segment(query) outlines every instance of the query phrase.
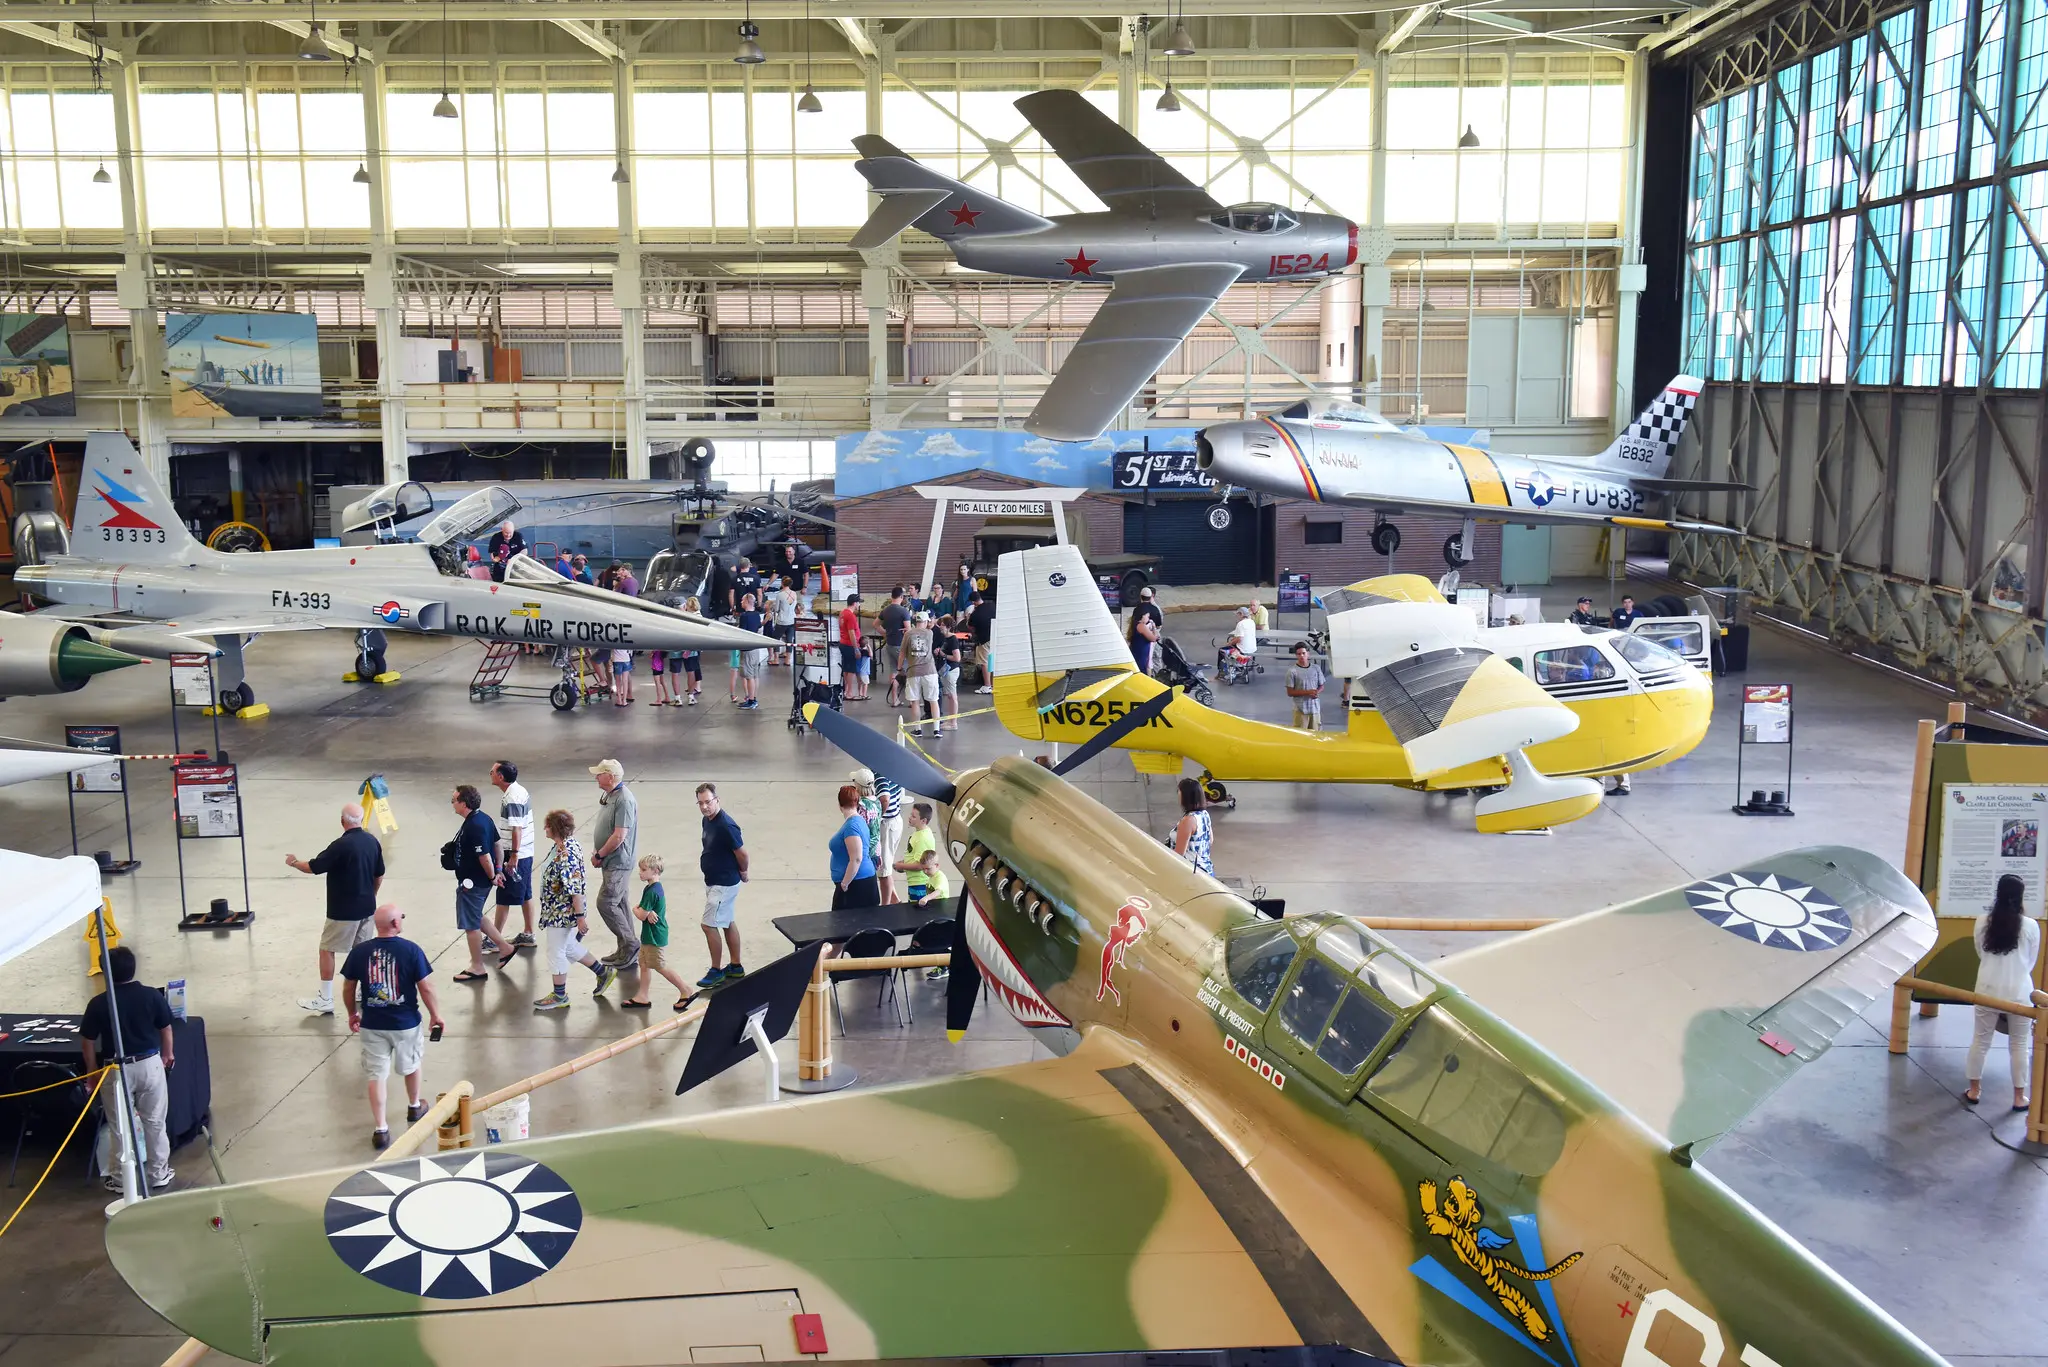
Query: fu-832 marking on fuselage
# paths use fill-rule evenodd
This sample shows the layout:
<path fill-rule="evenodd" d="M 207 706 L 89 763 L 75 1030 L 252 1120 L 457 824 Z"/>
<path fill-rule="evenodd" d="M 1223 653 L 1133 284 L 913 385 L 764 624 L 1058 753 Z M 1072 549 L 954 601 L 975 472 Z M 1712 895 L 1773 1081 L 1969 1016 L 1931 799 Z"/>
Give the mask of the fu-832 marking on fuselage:
<path fill-rule="evenodd" d="M 220 647 L 219 678 L 223 701 L 236 710 L 254 695 L 244 676 L 244 638 L 273 631 L 336 629 L 360 632 L 398 631 L 491 641 L 663 651 L 768 648 L 773 640 L 676 609 L 568 581 L 522 554 L 509 562 L 503 583 L 464 574 L 453 544 L 408 543 L 228 554 L 197 543 L 123 434 L 98 432 L 89 437 L 70 549 L 17 568 L 16 583 L 49 606 L 37 614 L 109 625 L 118 621 L 146 623 Z M 123 629 L 112 627 L 103 638 L 118 648 Z M 458 519 L 460 504 L 442 518 Z"/>

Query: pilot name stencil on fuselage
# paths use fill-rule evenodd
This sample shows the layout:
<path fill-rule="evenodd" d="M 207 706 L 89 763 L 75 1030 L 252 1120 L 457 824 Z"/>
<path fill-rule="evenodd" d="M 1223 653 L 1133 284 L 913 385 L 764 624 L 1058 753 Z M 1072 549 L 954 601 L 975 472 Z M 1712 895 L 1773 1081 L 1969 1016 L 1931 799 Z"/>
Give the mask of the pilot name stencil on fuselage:
<path fill-rule="evenodd" d="M 1257 1035 L 1257 1026 L 1221 1001 L 1221 989 L 1213 979 L 1205 978 L 1197 997 L 1198 1003 L 1211 1011 L 1235 1030 L 1247 1035 Z"/>
<path fill-rule="evenodd" d="M 1066 725 L 1104 727 L 1122 718 L 1137 703 L 1119 699 L 1105 701 L 1071 701 L 1053 706 L 1044 713 L 1045 719 Z M 1162 714 L 1149 718 L 1145 725 L 1173 729 L 1173 723 Z"/>

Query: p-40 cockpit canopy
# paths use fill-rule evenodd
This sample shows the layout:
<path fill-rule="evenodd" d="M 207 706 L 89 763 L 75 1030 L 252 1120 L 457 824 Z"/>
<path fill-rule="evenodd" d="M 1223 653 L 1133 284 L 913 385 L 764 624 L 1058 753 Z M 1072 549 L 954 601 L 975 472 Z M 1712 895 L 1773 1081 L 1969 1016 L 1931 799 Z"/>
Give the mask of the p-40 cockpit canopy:
<path fill-rule="evenodd" d="M 1262 234 L 1283 232 L 1298 226 L 1299 220 L 1293 212 L 1281 205 L 1261 202 L 1253 202 L 1232 206 L 1209 216 L 1209 221 L 1217 226 L 1237 231 Z"/>

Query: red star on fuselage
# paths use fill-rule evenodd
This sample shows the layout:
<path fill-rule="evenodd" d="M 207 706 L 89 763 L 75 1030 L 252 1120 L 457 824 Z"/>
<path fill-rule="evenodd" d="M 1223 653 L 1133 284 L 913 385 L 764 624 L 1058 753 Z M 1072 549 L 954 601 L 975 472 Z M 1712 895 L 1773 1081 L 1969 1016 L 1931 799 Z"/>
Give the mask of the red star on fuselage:
<path fill-rule="evenodd" d="M 1086 256 L 1085 249 L 1078 249 L 1075 256 L 1064 259 L 1064 263 L 1070 267 L 1070 275 L 1075 276 L 1092 275 L 1092 269 L 1094 265 L 1099 264 L 1099 259 L 1092 259 Z"/>
<path fill-rule="evenodd" d="M 983 211 L 974 210 L 964 200 L 960 206 L 950 211 L 954 226 L 974 227 L 978 218 Z"/>

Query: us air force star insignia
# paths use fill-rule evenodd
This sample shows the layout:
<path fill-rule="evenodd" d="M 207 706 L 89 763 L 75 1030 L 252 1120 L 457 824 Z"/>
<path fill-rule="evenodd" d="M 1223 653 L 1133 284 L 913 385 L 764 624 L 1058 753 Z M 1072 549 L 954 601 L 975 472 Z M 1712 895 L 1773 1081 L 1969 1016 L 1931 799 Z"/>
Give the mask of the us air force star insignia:
<path fill-rule="evenodd" d="M 1689 903 L 1699 915 L 1723 929 L 1766 946 L 1801 951 L 1835 948 L 1848 938 L 1853 928 L 1845 912 L 1811 887 L 1769 872 L 1745 871 L 1701 881 L 1684 890 Z"/>
<path fill-rule="evenodd" d="M 549 1168 L 511 1153 L 493 1150 L 433 1156 L 361 1171 L 342 1181 L 330 1195 L 324 1211 L 325 1232 L 336 1253 L 351 1269 L 398 1292 L 436 1299 L 472 1299 L 507 1291 L 536 1278 L 559 1263 L 572 1246 L 583 1218 L 580 1203 L 567 1183 Z"/>

